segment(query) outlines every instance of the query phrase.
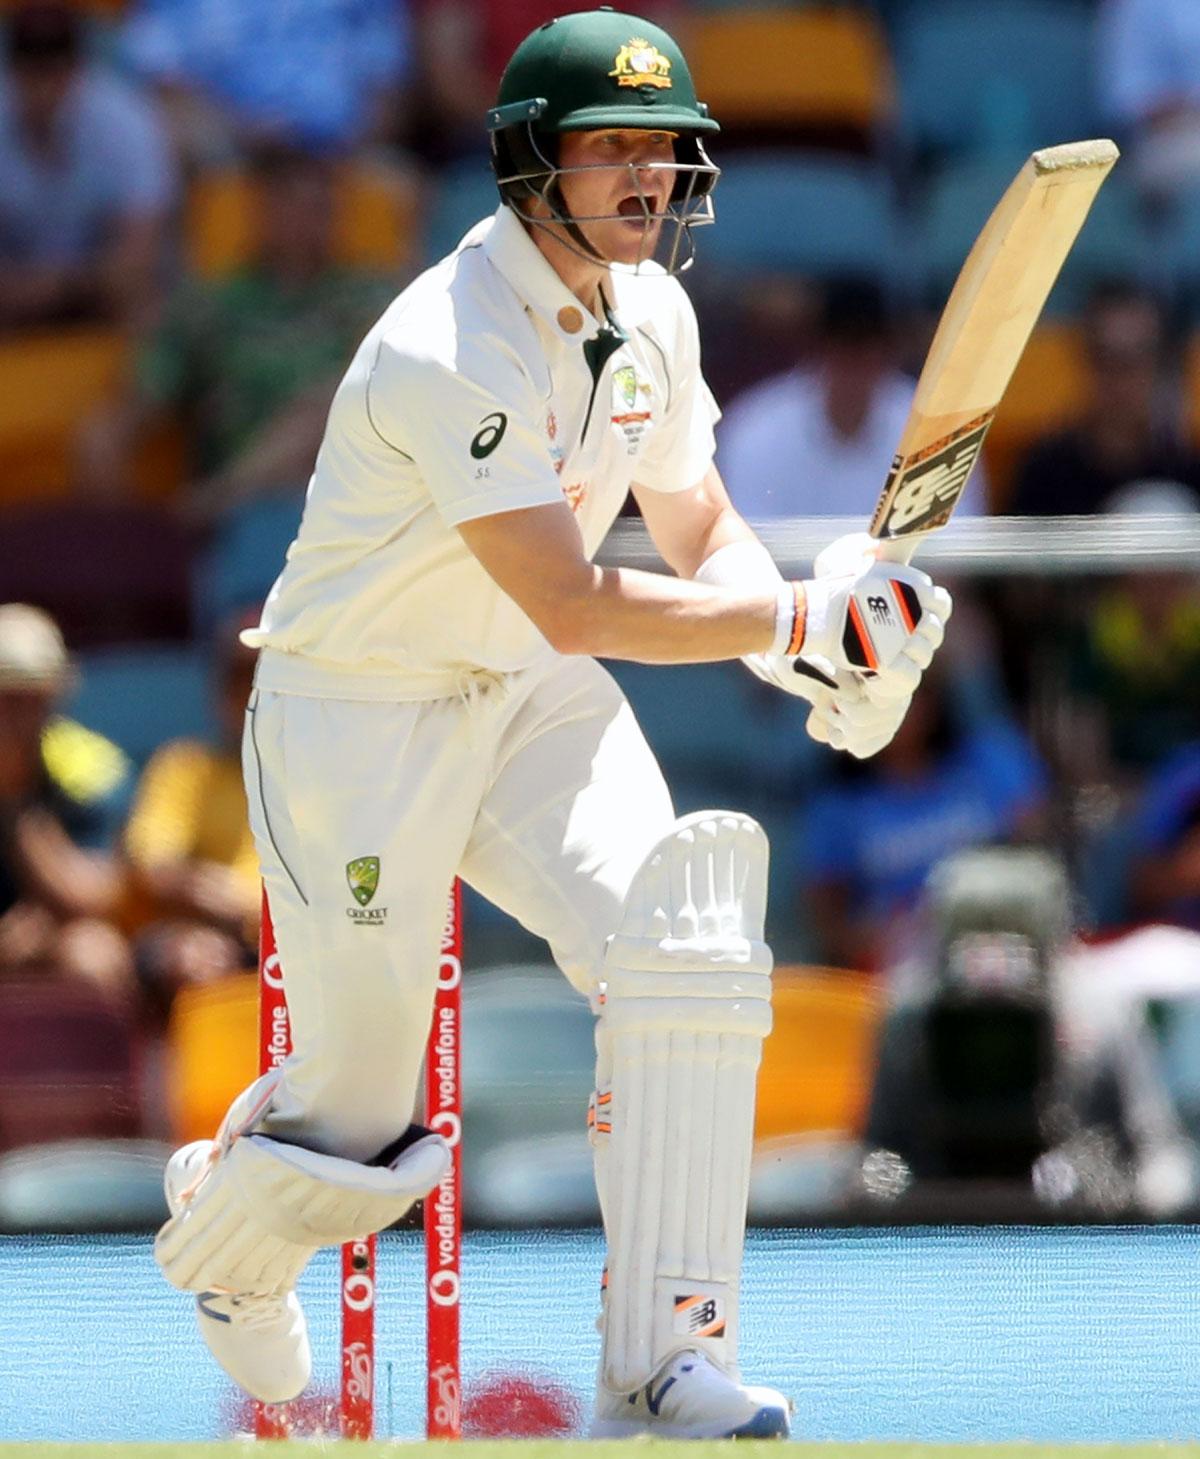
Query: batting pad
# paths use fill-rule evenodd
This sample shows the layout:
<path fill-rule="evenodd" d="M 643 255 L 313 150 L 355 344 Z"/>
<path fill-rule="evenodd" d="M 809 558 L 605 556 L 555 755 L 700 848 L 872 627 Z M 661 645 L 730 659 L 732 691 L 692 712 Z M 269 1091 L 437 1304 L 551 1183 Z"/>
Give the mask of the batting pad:
<path fill-rule="evenodd" d="M 644 1383 L 678 1350 L 699 1349 L 736 1376 L 738 1296 L 751 1156 L 756 1077 L 763 1039 L 771 1028 L 770 991 L 771 953 L 763 940 L 768 851 L 765 833 L 755 821 L 737 813 L 710 811 L 684 817 L 649 856 L 631 883 L 620 929 L 609 942 L 597 1004 L 598 1076 L 591 1125 L 608 1245 L 608 1278 L 603 1330 L 602 1381 L 614 1392 L 631 1392 Z"/>
<path fill-rule="evenodd" d="M 181 1211 L 162 1227 L 155 1242 L 155 1257 L 167 1280 L 179 1289 L 200 1292 L 211 1289 L 238 1293 L 279 1294 L 290 1290 L 316 1249 L 365 1237 L 393 1223 L 443 1178 L 450 1159 L 450 1149 L 440 1135 L 428 1134 L 407 1147 L 388 1167 L 371 1166 L 281 1143 L 256 1133 L 237 1137 L 210 1168 Z"/>

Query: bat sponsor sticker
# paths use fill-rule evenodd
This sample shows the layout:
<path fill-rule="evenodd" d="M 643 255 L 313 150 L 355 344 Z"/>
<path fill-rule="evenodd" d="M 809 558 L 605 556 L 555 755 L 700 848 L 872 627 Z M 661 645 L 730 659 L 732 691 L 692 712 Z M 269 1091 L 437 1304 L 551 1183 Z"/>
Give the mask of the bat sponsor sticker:
<path fill-rule="evenodd" d="M 990 411 L 967 423 L 958 430 L 906 458 L 897 457 L 894 461 L 870 529 L 876 538 L 894 538 L 935 529 L 945 524 L 961 496 L 995 412 Z"/>

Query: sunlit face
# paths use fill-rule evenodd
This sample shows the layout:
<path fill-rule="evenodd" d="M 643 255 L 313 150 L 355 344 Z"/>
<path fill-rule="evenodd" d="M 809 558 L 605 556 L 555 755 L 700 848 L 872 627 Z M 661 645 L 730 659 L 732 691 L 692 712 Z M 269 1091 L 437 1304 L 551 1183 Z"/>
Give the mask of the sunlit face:
<path fill-rule="evenodd" d="M 573 218 L 612 218 L 579 224 L 594 250 L 609 261 L 633 264 L 652 255 L 660 235 L 666 208 L 675 184 L 674 132 L 636 129 L 607 129 L 564 133 L 560 138 L 559 165 L 562 169 L 588 169 L 584 171 L 567 171 L 559 180 L 564 199 Z"/>

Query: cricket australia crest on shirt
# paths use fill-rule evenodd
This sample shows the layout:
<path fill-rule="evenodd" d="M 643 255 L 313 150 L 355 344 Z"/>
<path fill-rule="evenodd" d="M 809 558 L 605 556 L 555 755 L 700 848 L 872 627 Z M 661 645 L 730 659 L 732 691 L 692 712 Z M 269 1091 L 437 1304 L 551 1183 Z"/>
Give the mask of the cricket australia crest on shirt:
<path fill-rule="evenodd" d="M 669 74 L 671 61 L 660 53 L 647 39 L 634 37 L 621 48 L 614 59 L 614 69 L 608 73 L 622 87 L 636 87 L 646 85 L 661 89 L 670 88 L 672 84 Z"/>
<path fill-rule="evenodd" d="M 612 379 L 613 386 L 611 422 L 620 427 L 625 437 L 628 454 L 632 456 L 636 453 L 652 415 L 650 405 L 652 390 L 649 383 L 639 378 L 633 365 L 625 365 L 615 370 Z"/>
<path fill-rule="evenodd" d="M 380 924 L 386 920 L 387 908 L 368 908 L 378 888 L 380 873 L 380 858 L 375 855 L 352 859 L 346 866 L 347 883 L 358 907 L 347 909 L 347 915 L 351 920 L 364 925 Z"/>

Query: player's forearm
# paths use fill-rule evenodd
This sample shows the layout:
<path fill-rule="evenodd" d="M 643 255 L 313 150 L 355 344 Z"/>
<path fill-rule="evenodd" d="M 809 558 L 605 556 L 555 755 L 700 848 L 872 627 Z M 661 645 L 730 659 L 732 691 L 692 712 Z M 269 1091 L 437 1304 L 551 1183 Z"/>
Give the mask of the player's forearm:
<path fill-rule="evenodd" d="M 562 605 L 548 636 L 561 652 L 655 663 L 681 663 L 718 661 L 770 650 L 777 635 L 778 593 L 771 591 L 750 595 L 635 570 L 593 568 L 589 580 Z"/>
<path fill-rule="evenodd" d="M 722 547 L 737 542 L 755 543 L 757 539 L 749 526 L 732 505 L 716 467 L 710 467 L 704 478 L 688 491 L 666 495 L 635 486 L 634 492 L 651 537 L 664 560 L 680 578 L 693 578 L 702 564 Z"/>

